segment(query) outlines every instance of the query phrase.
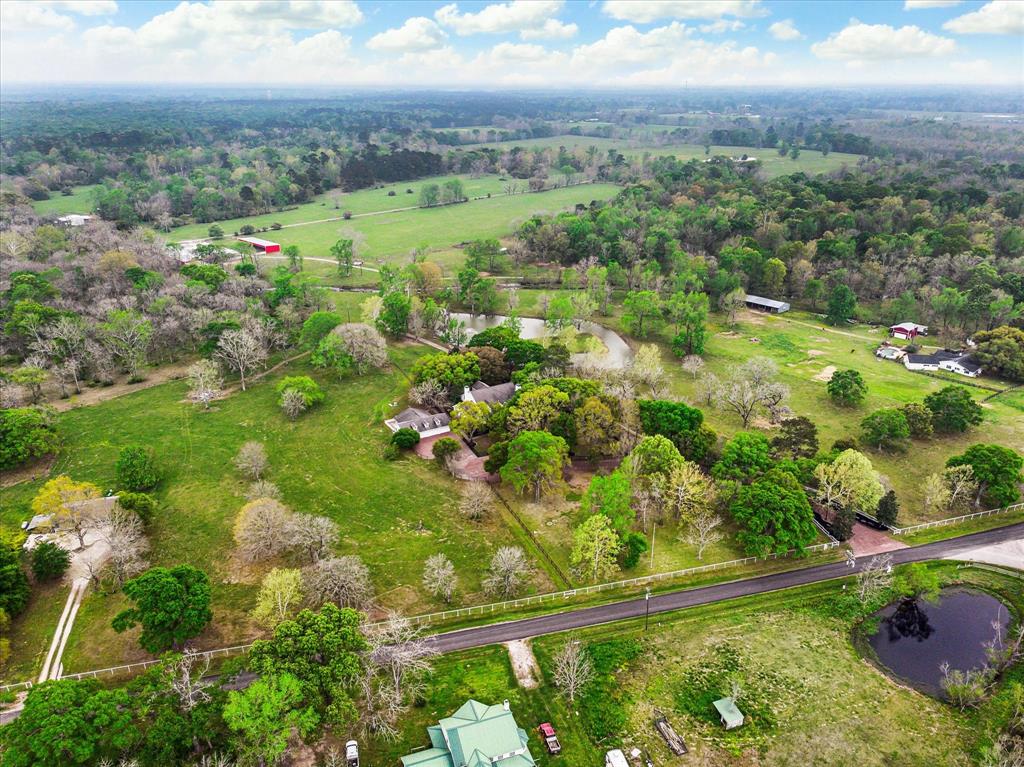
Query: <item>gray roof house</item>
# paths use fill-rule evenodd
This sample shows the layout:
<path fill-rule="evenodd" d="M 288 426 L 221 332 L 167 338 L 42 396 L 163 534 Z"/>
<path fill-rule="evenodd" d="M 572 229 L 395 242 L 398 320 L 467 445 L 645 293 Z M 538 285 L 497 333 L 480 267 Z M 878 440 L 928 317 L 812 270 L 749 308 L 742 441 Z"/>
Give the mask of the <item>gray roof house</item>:
<path fill-rule="evenodd" d="M 385 420 L 385 424 L 393 433 L 402 428 L 409 428 L 415 430 L 423 437 L 427 437 L 450 432 L 450 419 L 448 414 L 430 412 L 413 407 L 409 407 L 390 419 Z"/>
<path fill-rule="evenodd" d="M 746 306 L 752 309 L 774 313 L 782 313 L 790 310 L 790 303 L 767 298 L 750 294 L 747 294 L 745 298 Z"/>
<path fill-rule="evenodd" d="M 978 377 L 983 369 L 969 353 L 941 350 L 930 354 L 908 354 L 903 361 L 907 369 L 917 371 L 928 371 L 945 370 L 970 377 Z"/>
<path fill-rule="evenodd" d="M 495 405 L 503 404 L 512 398 L 519 387 L 516 383 L 509 382 L 495 385 L 489 385 L 481 381 L 477 381 L 470 387 L 465 387 L 462 396 L 462 402 L 470 401 Z"/>

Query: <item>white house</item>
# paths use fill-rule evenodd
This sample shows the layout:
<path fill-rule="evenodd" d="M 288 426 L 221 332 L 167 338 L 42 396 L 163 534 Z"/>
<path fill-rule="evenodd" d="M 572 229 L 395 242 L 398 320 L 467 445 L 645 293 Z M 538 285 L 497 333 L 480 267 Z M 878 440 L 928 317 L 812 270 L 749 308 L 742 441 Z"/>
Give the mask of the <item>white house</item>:
<path fill-rule="evenodd" d="M 79 227 L 84 225 L 94 217 L 90 215 L 78 214 L 69 214 L 58 218 L 57 217 L 57 222 L 63 225 L 73 227 Z"/>
<path fill-rule="evenodd" d="M 974 378 L 978 377 L 982 371 L 981 367 L 973 358 L 968 355 L 963 356 L 950 360 L 944 360 L 939 363 L 939 368 L 962 375 Z"/>
<path fill-rule="evenodd" d="M 981 366 L 968 354 L 942 350 L 929 354 L 909 354 L 904 357 L 903 361 L 906 368 L 913 371 L 930 371 L 945 370 L 974 378 L 979 376 L 982 371 Z"/>
<path fill-rule="evenodd" d="M 418 432 L 421 437 L 428 437 L 450 432 L 450 419 L 447 413 L 434 413 L 411 407 L 405 409 L 392 418 L 385 421 L 385 425 L 393 432 L 397 432 L 400 428 L 409 428 Z"/>

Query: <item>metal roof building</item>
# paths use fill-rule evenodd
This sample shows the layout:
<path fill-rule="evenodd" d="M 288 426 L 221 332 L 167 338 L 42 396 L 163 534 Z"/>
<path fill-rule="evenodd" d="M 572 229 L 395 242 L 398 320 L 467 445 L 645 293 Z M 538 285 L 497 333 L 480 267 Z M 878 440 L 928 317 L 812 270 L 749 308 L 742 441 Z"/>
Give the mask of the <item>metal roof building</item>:
<path fill-rule="evenodd" d="M 281 248 L 280 244 L 257 237 L 240 236 L 236 238 L 238 241 L 246 243 L 265 253 L 271 253 L 280 252 Z"/>
<path fill-rule="evenodd" d="M 790 304 L 789 303 L 763 297 L 750 294 L 746 294 L 745 300 L 747 307 L 752 309 L 774 313 L 782 313 L 790 310 Z"/>
<path fill-rule="evenodd" d="M 470 699 L 451 716 L 441 719 L 438 725 L 426 727 L 432 746 L 400 758 L 403 767 L 534 767 L 535 762 L 529 750 L 527 733 L 517 725 L 507 703 L 490 706 Z"/>

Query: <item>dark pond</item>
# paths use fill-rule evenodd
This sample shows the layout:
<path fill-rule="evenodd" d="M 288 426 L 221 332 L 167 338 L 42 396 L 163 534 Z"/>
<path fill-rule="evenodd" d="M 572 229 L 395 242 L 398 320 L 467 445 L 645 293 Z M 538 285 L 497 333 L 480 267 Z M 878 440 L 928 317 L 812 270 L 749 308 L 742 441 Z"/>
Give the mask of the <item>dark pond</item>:
<path fill-rule="evenodd" d="M 888 606 L 874 615 L 879 619 L 879 629 L 868 640 L 880 662 L 898 676 L 931 695 L 940 696 L 941 664 L 947 661 L 952 668 L 964 670 L 979 667 L 985 660 L 984 644 L 993 640 L 996 631 L 992 622 L 998 623 L 1000 635 L 1005 638 L 1010 616 L 1006 607 L 996 598 L 986 593 L 958 588 L 942 590 L 937 602 L 931 603 L 921 600 L 905 600 Z"/>

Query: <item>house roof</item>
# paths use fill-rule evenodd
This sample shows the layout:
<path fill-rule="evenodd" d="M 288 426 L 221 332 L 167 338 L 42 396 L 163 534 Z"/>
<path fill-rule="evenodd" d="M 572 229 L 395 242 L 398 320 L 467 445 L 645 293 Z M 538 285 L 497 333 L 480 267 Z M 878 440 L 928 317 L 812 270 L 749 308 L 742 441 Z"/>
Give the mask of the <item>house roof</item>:
<path fill-rule="evenodd" d="M 251 245 L 263 248 L 278 245 L 278 243 L 256 237 L 240 236 L 236 238 L 239 241 L 247 243 Z"/>
<path fill-rule="evenodd" d="M 491 767 L 496 757 L 512 754 L 499 762 L 502 767 L 533 767 L 534 761 L 527 748 L 528 736 L 517 724 L 510 710 L 500 705 L 490 706 L 471 699 L 449 717 L 442 718 L 437 726 L 428 728 L 433 747 L 402 758 L 404 767 Z"/>
<path fill-rule="evenodd" d="M 743 724 L 743 716 L 732 697 L 727 697 L 715 701 L 713 704 L 727 726 L 737 726 Z"/>
<path fill-rule="evenodd" d="M 785 302 L 750 294 L 747 294 L 745 298 L 746 302 L 765 306 L 773 308 L 788 308 L 789 304 Z"/>
<path fill-rule="evenodd" d="M 402 411 L 391 419 L 397 424 L 398 428 L 411 428 L 419 432 L 427 431 L 447 425 L 451 422 L 448 414 L 425 411 L 417 408 L 409 407 Z"/>
<path fill-rule="evenodd" d="M 937 364 L 943 361 L 955 360 L 964 357 L 960 352 L 954 352 L 947 350 L 940 350 L 929 354 L 911 354 L 907 355 L 907 359 L 910 363 L 923 364 Z"/>
<path fill-rule="evenodd" d="M 515 384 L 511 382 L 490 386 L 478 382 L 471 388 L 473 399 L 477 402 L 484 402 L 494 404 L 500 404 L 508 401 L 515 394 L 516 388 Z"/>
<path fill-rule="evenodd" d="M 903 322 L 889 327 L 890 330 L 921 331 L 927 329 L 927 326 L 911 322 Z"/>
<path fill-rule="evenodd" d="M 981 366 L 974 358 L 969 355 L 964 355 L 954 359 L 945 360 L 960 367 L 965 370 L 972 372 L 976 372 L 981 370 Z"/>

